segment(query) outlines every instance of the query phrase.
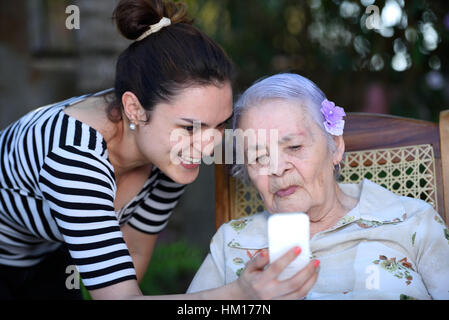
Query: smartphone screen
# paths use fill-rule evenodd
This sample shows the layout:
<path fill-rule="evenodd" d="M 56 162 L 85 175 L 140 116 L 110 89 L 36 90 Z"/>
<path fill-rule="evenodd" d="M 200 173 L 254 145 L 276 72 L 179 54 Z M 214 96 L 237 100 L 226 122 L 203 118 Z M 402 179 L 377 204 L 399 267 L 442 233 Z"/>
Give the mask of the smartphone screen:
<path fill-rule="evenodd" d="M 268 222 L 268 229 L 269 249 L 270 263 L 272 263 L 294 247 L 298 245 L 301 249 L 300 255 L 285 268 L 283 272 L 279 275 L 278 279 L 283 280 L 289 278 L 305 267 L 310 260 L 310 247 L 309 243 L 310 233 L 310 224 L 308 215 L 304 213 L 278 213 L 270 215 Z"/>

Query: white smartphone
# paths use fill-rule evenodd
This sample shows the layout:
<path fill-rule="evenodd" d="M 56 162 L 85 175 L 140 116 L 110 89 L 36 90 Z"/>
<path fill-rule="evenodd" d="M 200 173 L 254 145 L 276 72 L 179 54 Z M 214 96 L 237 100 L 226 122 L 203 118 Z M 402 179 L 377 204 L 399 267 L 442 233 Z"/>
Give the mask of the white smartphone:
<path fill-rule="evenodd" d="M 298 245 L 301 249 L 300 255 L 287 266 L 279 276 L 277 280 L 283 280 L 291 277 L 306 266 L 310 260 L 310 246 L 309 242 L 310 234 L 310 223 L 308 215 L 304 213 L 277 213 L 271 215 L 268 220 L 268 229 L 269 251 L 270 263 L 272 263 L 294 247 Z"/>

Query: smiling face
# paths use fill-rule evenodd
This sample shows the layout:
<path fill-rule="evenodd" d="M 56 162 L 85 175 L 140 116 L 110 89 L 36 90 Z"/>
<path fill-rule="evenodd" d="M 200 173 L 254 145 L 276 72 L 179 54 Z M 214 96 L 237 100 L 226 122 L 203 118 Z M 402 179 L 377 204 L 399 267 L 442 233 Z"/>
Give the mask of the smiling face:
<path fill-rule="evenodd" d="M 185 184 L 192 183 L 199 174 L 199 162 L 203 156 L 212 154 L 214 144 L 221 143 L 221 137 L 211 137 L 205 140 L 204 135 L 209 129 L 216 133 L 223 134 L 226 122 L 232 115 L 232 90 L 230 84 L 227 83 L 219 87 L 213 85 L 185 88 L 170 102 L 157 104 L 151 113 L 149 123 L 139 126 L 134 134 L 137 147 L 143 158 L 155 165 L 170 178 L 178 183 Z M 196 128 L 201 128 L 200 136 L 196 137 L 196 132 Z"/>
<path fill-rule="evenodd" d="M 255 140 L 259 143 L 257 162 L 250 162 L 246 166 L 250 180 L 258 191 L 262 198 L 268 211 L 272 213 L 285 212 L 305 212 L 310 214 L 314 212 L 320 212 L 326 204 L 327 196 L 333 193 L 336 184 L 333 172 L 334 165 L 340 161 L 345 147 L 341 148 L 342 137 L 334 137 L 338 146 L 336 152 L 332 153 L 329 149 L 326 138 L 323 132 L 298 103 L 285 100 L 267 100 L 256 106 L 250 107 L 242 116 L 238 127 L 244 130 L 250 129 L 257 130 L 264 129 L 267 133 L 271 130 L 277 130 L 277 138 L 272 142 L 273 136 L 266 134 L 266 144 L 260 144 L 260 139 Z M 254 148 L 253 142 L 246 142 L 245 147 L 245 152 Z"/>

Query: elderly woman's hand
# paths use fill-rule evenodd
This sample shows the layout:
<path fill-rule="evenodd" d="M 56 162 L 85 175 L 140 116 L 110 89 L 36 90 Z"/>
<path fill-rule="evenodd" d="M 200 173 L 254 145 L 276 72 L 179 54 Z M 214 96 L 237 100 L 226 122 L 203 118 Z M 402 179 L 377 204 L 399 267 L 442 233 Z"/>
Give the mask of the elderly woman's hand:
<path fill-rule="evenodd" d="M 263 251 L 252 259 L 248 264 L 237 281 L 236 281 L 243 295 L 250 299 L 303 299 L 316 282 L 318 275 L 318 271 L 319 260 L 313 260 L 303 269 L 291 278 L 279 282 L 278 277 L 285 267 L 295 259 L 300 253 L 299 247 L 295 247 L 270 265 L 264 271 L 264 267 L 268 264 L 269 260 L 267 251 Z"/>

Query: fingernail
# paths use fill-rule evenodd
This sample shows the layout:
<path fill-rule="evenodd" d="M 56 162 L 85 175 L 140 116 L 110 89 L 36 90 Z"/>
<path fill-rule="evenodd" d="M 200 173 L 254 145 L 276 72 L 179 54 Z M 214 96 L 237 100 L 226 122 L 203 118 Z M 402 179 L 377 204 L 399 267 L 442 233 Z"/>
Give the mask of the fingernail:
<path fill-rule="evenodd" d="M 294 248 L 294 252 L 297 256 L 298 255 L 301 253 L 301 248 L 297 246 L 297 247 Z"/>
<path fill-rule="evenodd" d="M 315 260 L 314 263 L 314 268 L 318 268 L 319 264 L 320 264 L 320 260 Z"/>

